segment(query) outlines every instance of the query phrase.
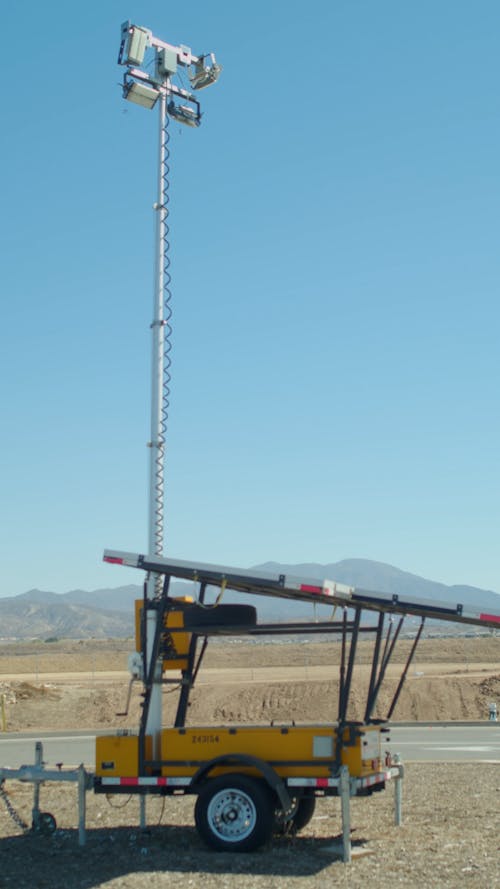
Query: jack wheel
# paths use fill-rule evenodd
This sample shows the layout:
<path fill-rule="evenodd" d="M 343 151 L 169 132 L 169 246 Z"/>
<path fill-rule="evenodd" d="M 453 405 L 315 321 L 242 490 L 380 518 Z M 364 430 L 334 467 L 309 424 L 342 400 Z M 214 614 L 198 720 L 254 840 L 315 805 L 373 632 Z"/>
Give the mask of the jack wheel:
<path fill-rule="evenodd" d="M 45 835 L 51 835 L 56 831 L 57 825 L 55 817 L 50 812 L 40 812 L 36 824 L 33 820 L 32 827 L 32 831 Z"/>

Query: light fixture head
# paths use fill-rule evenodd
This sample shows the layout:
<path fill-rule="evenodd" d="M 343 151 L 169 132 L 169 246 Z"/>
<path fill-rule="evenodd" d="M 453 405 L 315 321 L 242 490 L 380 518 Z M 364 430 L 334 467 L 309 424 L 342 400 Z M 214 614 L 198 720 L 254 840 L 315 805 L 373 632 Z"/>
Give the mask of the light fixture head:
<path fill-rule="evenodd" d="M 208 56 L 203 56 L 190 67 L 189 76 L 192 88 L 196 90 L 206 88 L 217 81 L 222 70 L 222 66 L 218 65 L 212 52 L 209 57 L 211 61 L 211 65 L 205 65 L 204 61 Z"/>
<path fill-rule="evenodd" d="M 177 105 L 172 99 L 168 104 L 167 111 L 170 116 L 179 122 L 192 127 L 198 127 L 201 122 L 201 115 L 199 103 L 194 102 L 195 107 L 191 107 L 188 105 Z"/>
<path fill-rule="evenodd" d="M 151 38 L 151 31 L 140 26 L 132 25 L 128 20 L 121 25 L 121 39 L 118 63 L 125 65 L 142 65 L 147 48 L 150 44 Z"/>
<path fill-rule="evenodd" d="M 159 90 L 145 84 L 132 80 L 125 79 L 123 85 L 123 95 L 125 99 L 148 109 L 153 109 L 160 94 Z"/>

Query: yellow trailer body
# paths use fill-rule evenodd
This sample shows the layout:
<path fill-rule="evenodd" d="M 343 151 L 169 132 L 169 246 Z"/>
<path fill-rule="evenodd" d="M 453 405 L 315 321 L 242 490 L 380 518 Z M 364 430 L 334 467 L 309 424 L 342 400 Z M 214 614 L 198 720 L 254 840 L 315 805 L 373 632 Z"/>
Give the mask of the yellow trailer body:
<path fill-rule="evenodd" d="M 381 745 L 382 733 L 378 726 L 364 725 L 345 727 L 339 764 L 337 760 L 337 726 L 319 724 L 296 726 L 202 726 L 183 728 L 166 728 L 161 731 L 160 758 L 162 762 L 161 777 L 193 777 L 202 766 L 221 757 L 254 757 L 271 765 L 281 778 L 299 777 L 329 778 L 336 774 L 340 765 L 347 765 L 351 776 L 361 778 L 380 771 L 385 760 Z M 121 734 L 110 736 L 97 736 L 96 741 L 96 777 L 139 777 L 139 740 L 137 735 Z M 235 771 L 235 762 L 213 767 L 210 771 L 211 776 Z M 254 775 L 259 771 L 240 761 L 237 766 L 237 772 Z M 146 736 L 145 760 L 152 759 L 152 736 Z"/>
<path fill-rule="evenodd" d="M 350 776 L 361 777 L 380 771 L 382 761 L 381 734 L 379 726 L 362 726 L 345 728 L 340 763 L 337 762 L 337 728 L 332 725 L 317 725 L 295 726 L 211 726 L 162 729 L 161 742 L 162 777 L 192 776 L 206 763 L 221 757 L 249 756 L 267 762 L 280 777 L 304 777 L 327 778 L 336 773 L 340 765 L 348 765 Z M 210 772 L 212 776 L 235 770 L 234 763 L 214 767 Z M 239 764 L 237 770 L 248 774 L 258 773 L 252 767 Z"/>
<path fill-rule="evenodd" d="M 97 777 L 137 777 L 139 772 L 139 739 L 137 735 L 122 734 L 113 736 L 96 736 L 96 769 L 95 773 Z M 152 736 L 146 736 L 145 750 L 147 759 L 152 757 Z"/>

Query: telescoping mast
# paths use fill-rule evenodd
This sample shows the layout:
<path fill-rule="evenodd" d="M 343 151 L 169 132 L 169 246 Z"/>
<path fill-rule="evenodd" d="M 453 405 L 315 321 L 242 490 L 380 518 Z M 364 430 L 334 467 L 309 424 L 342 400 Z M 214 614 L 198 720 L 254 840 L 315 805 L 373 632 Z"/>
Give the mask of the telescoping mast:
<path fill-rule="evenodd" d="M 196 55 L 185 45 L 173 45 L 156 37 L 150 29 L 127 22 L 122 23 L 118 63 L 125 67 L 122 87 L 124 99 L 150 110 L 157 106 L 159 110 L 158 169 L 157 198 L 153 206 L 156 216 L 156 268 L 153 303 L 151 381 L 151 417 L 149 474 L 148 551 L 158 556 L 164 554 L 164 529 L 165 495 L 164 474 L 166 434 L 170 393 L 171 307 L 168 210 L 169 200 L 169 122 L 171 118 L 182 124 L 195 128 L 201 124 L 201 110 L 198 92 L 216 82 L 222 70 L 213 53 Z M 161 696 L 154 690 L 148 716 L 154 737 L 161 723 Z M 149 572 L 147 578 L 147 590 L 149 598 L 154 598 L 161 591 L 161 580 L 155 572 Z M 191 89 L 177 84 L 174 79 L 183 72 L 187 75 Z M 150 639 L 154 637 L 155 611 L 148 609 L 148 619 L 151 623 Z"/>

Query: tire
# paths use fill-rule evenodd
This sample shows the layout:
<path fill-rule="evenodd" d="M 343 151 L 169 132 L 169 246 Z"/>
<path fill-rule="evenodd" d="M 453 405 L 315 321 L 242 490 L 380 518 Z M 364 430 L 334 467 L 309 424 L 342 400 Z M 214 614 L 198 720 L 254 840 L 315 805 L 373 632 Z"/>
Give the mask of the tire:
<path fill-rule="evenodd" d="M 316 797 L 308 795 L 297 798 L 293 798 L 291 811 L 285 813 L 282 809 L 275 810 L 275 820 L 274 829 L 275 833 L 282 834 L 291 832 L 296 833 L 303 829 L 309 823 L 313 816 L 316 804 Z"/>
<path fill-rule="evenodd" d="M 304 828 L 311 820 L 314 814 L 316 803 L 316 796 L 302 796 L 298 802 L 297 811 L 292 820 L 294 829 L 298 832 Z"/>
<path fill-rule="evenodd" d="M 221 851 L 238 852 L 247 852 L 255 850 L 269 841 L 273 832 L 274 812 L 271 795 L 263 782 L 241 774 L 228 774 L 209 779 L 198 796 L 195 807 L 195 823 L 200 836 L 211 848 Z"/>

